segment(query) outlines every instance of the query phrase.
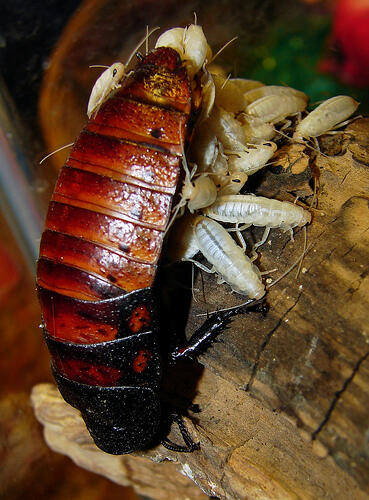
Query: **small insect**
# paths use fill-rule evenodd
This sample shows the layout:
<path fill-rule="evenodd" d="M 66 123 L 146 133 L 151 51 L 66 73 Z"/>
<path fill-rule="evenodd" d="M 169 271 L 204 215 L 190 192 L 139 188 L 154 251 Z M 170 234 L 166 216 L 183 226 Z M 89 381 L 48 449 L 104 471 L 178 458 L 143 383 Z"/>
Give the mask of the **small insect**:
<path fill-rule="evenodd" d="M 265 85 L 248 91 L 244 94 L 244 98 L 246 105 L 248 105 L 257 100 L 261 98 L 269 95 L 280 96 L 288 96 L 286 97 L 294 96 L 302 100 L 307 104 L 309 100 L 308 96 L 302 92 L 290 87 L 284 86 L 269 85 Z"/>
<path fill-rule="evenodd" d="M 119 62 L 115 62 L 104 71 L 97 80 L 94 85 L 91 92 L 88 104 L 87 111 L 88 118 L 90 118 L 97 113 L 101 106 L 113 92 L 121 87 L 121 82 L 126 75 L 126 70 L 130 63 L 133 57 L 137 52 L 139 48 L 149 37 L 153 33 L 159 29 L 158 27 L 153 29 L 140 41 L 132 52 L 127 61 L 126 64 Z M 94 65 L 90 67 L 102 67 L 98 65 Z"/>
<path fill-rule="evenodd" d="M 218 197 L 214 204 L 209 207 L 203 209 L 202 212 L 209 217 L 218 221 L 237 224 L 244 224 L 243 230 L 252 225 L 257 226 L 266 227 L 262 240 L 254 245 L 254 250 L 265 242 L 268 237 L 271 228 L 280 228 L 286 231 L 289 230 L 292 236 L 292 231 L 294 227 L 302 227 L 311 221 L 311 215 L 308 211 L 297 205 L 286 201 L 280 201 L 259 196 L 253 195 L 238 195 L 234 196 L 224 196 Z"/>
<path fill-rule="evenodd" d="M 225 150 L 225 152 L 228 157 L 228 163 L 230 172 L 242 172 L 250 175 L 255 173 L 266 165 L 266 163 L 270 160 L 277 149 L 277 145 L 273 142 L 264 142 L 263 144 L 244 146 L 242 150 Z"/>
<path fill-rule="evenodd" d="M 345 120 L 351 116 L 356 110 L 359 105 L 359 103 L 352 98 L 350 96 L 336 96 L 325 101 L 316 108 L 303 119 L 297 126 L 293 135 L 293 139 L 297 141 L 300 140 L 314 138 L 318 137 L 332 130 L 332 129 L 346 124 Z"/>
<path fill-rule="evenodd" d="M 186 203 L 189 210 L 192 214 L 196 210 L 206 207 L 212 204 L 215 200 L 217 196 L 217 189 L 214 183 L 209 176 L 205 174 L 202 174 L 193 181 L 185 182 L 182 191 L 181 195 L 184 203 Z"/>
<path fill-rule="evenodd" d="M 242 112 L 239 117 L 240 121 L 241 121 L 245 136 L 245 139 L 247 143 L 259 144 L 264 142 L 269 141 L 274 138 L 277 133 L 274 126 L 272 124 L 264 122 L 261 118 L 253 117 L 249 116 Z"/>
<path fill-rule="evenodd" d="M 90 95 L 87 111 L 87 114 L 90 119 L 93 114 L 96 114 L 102 104 L 106 100 L 110 93 L 122 86 L 119 84 L 125 75 L 125 64 L 116 61 L 103 72 L 95 83 Z"/>
<path fill-rule="evenodd" d="M 226 175 L 228 171 L 227 157 L 223 154 L 223 145 L 212 131 L 207 126 L 207 122 L 205 122 L 202 127 L 198 128 L 194 137 L 191 143 L 189 155 L 197 166 L 197 172 L 219 175 Z"/>
<path fill-rule="evenodd" d="M 279 123 L 287 117 L 303 111 L 306 109 L 307 103 L 306 99 L 298 95 L 267 95 L 258 99 L 247 105 L 245 111 L 247 115 L 254 117 L 260 118 L 264 121 L 273 124 Z"/>
<path fill-rule="evenodd" d="M 174 28 L 163 33 L 158 39 L 154 48 L 163 47 L 170 47 L 176 50 L 179 54 L 186 68 L 189 78 L 192 79 L 196 73 L 198 73 L 204 64 L 212 59 L 212 52 L 207 42 L 201 26 L 195 24 L 191 24 L 185 28 Z"/>
<path fill-rule="evenodd" d="M 219 224 L 213 220 L 203 217 L 199 217 L 194 221 L 193 230 L 196 243 L 199 250 L 205 257 L 213 267 L 209 269 L 196 261 L 189 259 L 185 259 L 194 263 L 203 270 L 211 273 L 215 272 L 219 275 L 218 283 L 226 282 L 231 287 L 233 291 L 249 297 L 253 299 L 259 299 L 263 297 L 265 293 L 265 288 L 260 277 L 260 273 L 258 269 L 245 254 L 243 249 L 237 245 L 233 239 L 226 230 Z"/>
<path fill-rule="evenodd" d="M 245 102 L 244 95 L 240 87 L 231 80 L 218 75 L 213 75 L 213 78 L 216 92 L 215 95 L 215 104 L 220 107 L 230 112 L 234 113 L 238 113 L 244 110 L 245 106 Z"/>
<path fill-rule="evenodd" d="M 280 201 L 259 196 L 253 195 L 237 195 L 235 196 L 224 196 L 218 197 L 214 204 L 204 209 L 203 212 L 210 217 L 216 220 L 229 223 L 237 223 L 248 224 L 256 226 L 267 226 L 271 228 L 277 228 L 288 229 L 307 224 L 311 221 L 311 215 L 308 211 L 297 205 L 286 201 Z"/>
<path fill-rule="evenodd" d="M 222 144 L 224 149 L 244 149 L 245 135 L 241 123 L 235 118 L 233 113 L 229 112 L 222 108 L 215 106 L 214 107 L 211 114 L 208 119 L 202 126 L 210 131 Z"/>

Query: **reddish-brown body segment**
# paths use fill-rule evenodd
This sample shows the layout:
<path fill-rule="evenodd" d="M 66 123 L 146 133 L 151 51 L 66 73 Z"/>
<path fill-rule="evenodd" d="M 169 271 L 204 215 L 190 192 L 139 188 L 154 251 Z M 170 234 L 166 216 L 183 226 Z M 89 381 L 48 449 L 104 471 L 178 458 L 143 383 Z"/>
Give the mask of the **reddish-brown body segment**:
<path fill-rule="evenodd" d="M 104 387 L 113 386 L 121 378 L 122 374 L 120 370 L 102 365 L 91 364 L 82 360 L 63 360 L 55 356 L 53 357 L 55 366 L 62 375 L 77 382 L 89 385 L 98 385 Z"/>
<path fill-rule="evenodd" d="M 177 190 L 184 146 L 188 138 L 190 115 L 193 111 L 191 86 L 178 55 L 173 49 L 161 48 L 147 55 L 117 93 L 103 104 L 97 114 L 87 124 L 76 141 L 65 165 L 61 170 L 49 208 L 40 246 L 37 279 L 46 333 L 56 340 L 81 344 L 92 344 L 116 340 L 118 332 L 119 316 L 105 317 L 102 313 L 96 316 L 85 305 L 81 313 L 81 301 L 99 301 L 121 296 L 133 291 L 151 287 L 154 281 L 166 227 L 169 221 L 173 197 Z M 120 370 L 79 359 L 68 359 L 53 352 L 52 356 L 55 370 L 65 377 L 84 384 L 106 386 L 119 384 L 122 374 Z M 126 321 L 126 327 L 133 335 L 152 324 L 151 311 L 143 304 L 138 304 Z M 131 369 L 138 374 L 144 371 L 152 354 L 144 349 L 139 351 L 132 363 Z"/>
<path fill-rule="evenodd" d="M 180 172 L 182 151 L 187 137 L 187 127 L 191 105 L 191 94 L 188 79 L 176 53 L 171 49 L 161 49 L 150 54 L 118 93 L 106 102 L 77 139 L 69 158 L 59 175 L 46 220 L 46 229 L 42 237 L 38 273 L 38 283 L 47 289 L 71 296 L 88 300 L 105 298 L 116 295 L 111 286 L 118 287 L 126 292 L 151 286 L 154 279 L 164 233 L 170 214 L 172 198 L 176 190 Z M 80 279 L 81 272 L 87 272 L 93 281 L 99 281 L 98 290 L 83 283 L 72 283 L 73 273 Z M 68 266 L 63 286 L 63 276 L 50 276 L 52 266 L 61 270 L 60 266 Z M 102 293 L 102 283 L 106 283 L 106 293 Z"/>

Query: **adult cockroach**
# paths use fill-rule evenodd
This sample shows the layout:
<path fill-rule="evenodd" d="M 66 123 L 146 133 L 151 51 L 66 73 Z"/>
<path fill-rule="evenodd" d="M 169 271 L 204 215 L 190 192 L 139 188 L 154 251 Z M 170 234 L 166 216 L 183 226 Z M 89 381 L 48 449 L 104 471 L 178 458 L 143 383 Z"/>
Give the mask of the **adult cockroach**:
<path fill-rule="evenodd" d="M 159 393 L 161 374 L 158 327 L 153 287 L 163 239 L 170 216 L 173 197 L 177 191 L 184 147 L 188 141 L 194 116 L 199 108 L 201 98 L 199 82 L 188 59 L 183 64 L 177 51 L 170 47 L 159 47 L 144 57 L 135 70 L 126 75 L 123 82 L 116 82 L 117 91 L 98 107 L 74 144 L 69 157 L 61 171 L 51 200 L 41 241 L 37 273 L 38 292 L 42 310 L 45 339 L 51 354 L 53 373 L 61 393 L 67 402 L 79 409 L 97 446 L 110 454 L 121 454 L 148 447 L 160 441 L 169 448 L 179 451 L 191 451 L 197 448 L 177 418 L 186 446 L 171 444 L 161 433 L 162 414 Z M 173 359 L 191 356 L 209 342 L 222 330 L 228 320 L 216 315 L 192 337 L 187 348 L 175 350 Z M 196 72 L 203 65 L 196 59 Z M 191 32 L 198 33 L 201 28 L 196 26 Z M 191 79 L 187 73 L 187 68 L 192 68 Z"/>

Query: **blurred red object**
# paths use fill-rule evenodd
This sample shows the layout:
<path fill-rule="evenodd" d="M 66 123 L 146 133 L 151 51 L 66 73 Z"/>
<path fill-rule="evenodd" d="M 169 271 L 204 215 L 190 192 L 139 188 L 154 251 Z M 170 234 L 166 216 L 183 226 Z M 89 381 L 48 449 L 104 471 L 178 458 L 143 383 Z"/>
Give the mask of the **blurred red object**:
<path fill-rule="evenodd" d="M 323 72 L 333 74 L 342 82 L 348 85 L 356 87 L 365 87 L 369 86 L 369 0 L 338 0 L 333 17 L 333 29 L 330 39 L 331 51 L 319 62 L 319 70 Z"/>

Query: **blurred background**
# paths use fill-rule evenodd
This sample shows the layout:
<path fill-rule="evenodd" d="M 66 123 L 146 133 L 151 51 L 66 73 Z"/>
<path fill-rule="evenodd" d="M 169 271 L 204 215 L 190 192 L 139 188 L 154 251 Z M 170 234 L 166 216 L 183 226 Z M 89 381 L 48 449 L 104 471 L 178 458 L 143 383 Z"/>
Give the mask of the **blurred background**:
<path fill-rule="evenodd" d="M 136 44 L 144 35 L 146 26 L 160 26 L 162 30 L 191 23 L 195 11 L 214 52 L 237 34 L 238 40 L 222 53 L 217 62 L 234 76 L 260 80 L 267 84 L 288 85 L 308 93 L 312 104 L 339 94 L 349 94 L 362 103 L 359 112 L 367 115 L 369 107 L 369 0 L 242 0 L 188 1 L 182 8 L 173 0 L 158 2 L 146 0 L 85 0 L 51 0 L 47 1 L 14 0 L 0 5 L 0 323 L 1 334 L 0 355 L 0 498 L 75 499 L 101 499 L 110 494 L 123 499 L 138 498 L 132 490 L 118 486 L 75 466 L 69 459 L 51 452 L 44 443 L 41 429 L 34 417 L 29 402 L 29 393 L 34 384 L 51 380 L 48 355 L 42 341 L 39 309 L 35 293 L 34 274 L 42 222 L 55 178 L 69 150 L 56 154 L 40 166 L 39 162 L 47 153 L 72 141 L 86 122 L 86 108 L 90 90 L 101 70 L 89 68 L 90 64 L 109 64 L 118 60 L 125 61 Z"/>

